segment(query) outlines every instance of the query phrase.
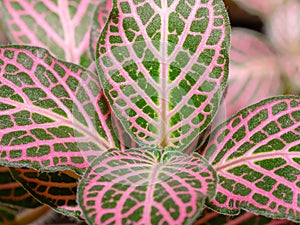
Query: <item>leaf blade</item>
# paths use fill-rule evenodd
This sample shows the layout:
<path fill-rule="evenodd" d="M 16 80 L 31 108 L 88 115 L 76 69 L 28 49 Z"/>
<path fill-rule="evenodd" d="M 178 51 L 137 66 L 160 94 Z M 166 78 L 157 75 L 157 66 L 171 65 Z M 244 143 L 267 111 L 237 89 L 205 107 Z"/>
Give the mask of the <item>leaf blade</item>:
<path fill-rule="evenodd" d="M 174 148 L 182 150 L 204 129 L 208 126 L 216 111 L 226 82 L 227 76 L 229 37 L 229 25 L 227 15 L 222 1 L 209 1 L 203 4 L 198 1 L 191 3 L 184 2 L 181 6 L 179 1 L 170 1 L 168 6 L 164 1 L 152 1 L 140 5 L 130 1 L 124 1 L 120 2 L 114 1 L 113 9 L 108 22 L 100 37 L 97 55 L 97 64 L 104 90 L 114 110 L 129 133 L 142 145 Z M 179 10 L 185 6 L 190 13 L 188 16 Z M 207 27 L 202 27 L 201 22 L 207 23 Z M 174 24 L 180 24 L 176 28 Z"/>
<path fill-rule="evenodd" d="M 298 181 L 300 176 L 299 163 L 300 156 L 299 151 L 299 141 L 298 128 L 297 124 L 299 119 L 299 97 L 293 96 L 285 96 L 283 97 L 271 98 L 249 107 L 243 110 L 234 116 L 215 130 L 209 143 L 205 150 L 205 156 L 216 170 L 219 177 L 219 181 L 216 198 L 208 206 L 219 212 L 233 215 L 238 213 L 240 209 L 244 209 L 248 211 L 263 215 L 270 216 L 277 219 L 288 219 L 299 223 L 300 218 L 299 195 L 300 192 Z"/>
<path fill-rule="evenodd" d="M 35 208 L 41 205 L 38 201 L 29 194 L 12 176 L 9 170 L 9 168 L 5 167 L 0 167 L 0 202 L 6 204 L 13 206 L 19 206 L 27 208 Z"/>
<path fill-rule="evenodd" d="M 49 169 L 70 169 L 80 173 L 89 166 L 88 158 L 110 148 L 119 146 L 118 142 L 114 136 L 110 122 L 110 110 L 102 93 L 97 77 L 90 72 L 76 65 L 60 61 L 51 56 L 45 49 L 33 47 L 13 46 L 0 48 L 0 86 L 1 90 L 0 99 L 0 128 L 1 164 L 20 167 L 27 167 L 44 170 Z"/>
<path fill-rule="evenodd" d="M 80 176 L 70 171 L 63 171 L 47 173 L 42 173 L 38 171 L 30 169 L 22 168 L 11 168 L 12 173 L 15 179 L 22 184 L 22 185 L 28 192 L 42 203 L 48 205 L 58 212 L 68 216 L 74 216 L 72 217 L 82 218 L 82 213 L 76 201 L 77 187 Z"/>
<path fill-rule="evenodd" d="M 163 223 L 188 224 L 194 220 L 204 205 L 204 199 L 214 197 L 216 178 L 212 169 L 200 155 L 193 155 L 189 156 L 181 153 L 168 153 L 163 155 L 157 150 L 135 150 L 123 151 L 113 150 L 104 154 L 93 162 L 93 164 L 88 170 L 79 186 L 78 198 L 86 219 L 91 224 L 108 224 L 113 221 L 120 224 L 126 221 L 129 223 L 156 224 Z"/>
<path fill-rule="evenodd" d="M 5 23 L 10 39 L 14 43 L 22 45 L 32 45 L 47 48 L 54 54 L 61 59 L 88 67 L 92 61 L 88 51 L 89 43 L 89 35 L 91 27 L 91 20 L 93 11 L 98 1 L 94 0 L 80 1 L 66 1 L 60 0 L 55 2 L 49 1 L 20 1 L 2 0 L 2 9 L 6 18 Z"/>

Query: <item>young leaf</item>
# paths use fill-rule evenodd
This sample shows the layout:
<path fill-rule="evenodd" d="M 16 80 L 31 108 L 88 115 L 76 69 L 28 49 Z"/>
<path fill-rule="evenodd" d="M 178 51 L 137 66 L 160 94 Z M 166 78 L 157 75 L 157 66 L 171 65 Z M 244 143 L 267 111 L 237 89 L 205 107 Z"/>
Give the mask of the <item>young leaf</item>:
<path fill-rule="evenodd" d="M 254 213 L 278 219 L 287 219 L 300 222 L 300 122 L 300 97 L 286 96 L 268 99 L 247 108 L 243 110 L 234 116 L 215 130 L 209 143 L 205 151 L 205 156 L 213 166 L 217 172 L 219 179 L 216 198 L 208 206 L 219 212 L 234 215 L 238 213 L 241 208 Z"/>
<path fill-rule="evenodd" d="M 15 180 L 11 175 L 8 167 L 0 167 L 0 203 L 4 203 L 13 206 L 19 206 L 29 208 L 35 208 L 41 205 L 40 204 L 36 199 L 35 199 L 17 182 Z"/>
<path fill-rule="evenodd" d="M 276 95 L 281 94 L 282 85 L 280 75 L 281 71 L 278 65 L 278 60 L 276 55 L 270 48 L 264 39 L 259 33 L 244 29 L 238 28 L 240 29 L 233 29 L 231 35 L 230 65 L 228 83 L 226 95 L 224 101 L 224 106 L 222 109 L 228 118 L 246 106 L 253 104 L 263 99 Z"/>
<path fill-rule="evenodd" d="M 117 115 L 121 120 L 126 130 L 137 140 L 140 145 L 153 146 L 160 148 L 168 147 L 182 150 L 191 143 L 194 138 L 208 126 L 216 112 L 226 82 L 228 70 L 229 24 L 223 1 L 219 0 L 199 1 L 182 1 L 178 0 L 168 1 L 138 1 L 126 0 L 118 1 L 114 0 L 112 12 L 99 40 L 99 45 L 97 51 L 97 63 L 105 93 Z"/>
<path fill-rule="evenodd" d="M 112 133 L 110 114 L 110 110 L 101 91 L 97 77 L 93 74 L 76 65 L 57 60 L 44 49 L 33 47 L 14 46 L 0 48 L 0 160 L 0 165 L 35 168 L 39 170 L 68 169 L 81 173 L 89 164 L 87 159 L 111 148 L 119 145 Z"/>
<path fill-rule="evenodd" d="M 54 54 L 61 59 L 88 67 L 91 62 L 91 57 L 89 53 L 89 43 L 92 18 L 94 10 L 99 1 L 95 0 L 73 1 L 57 0 L 59 1 L 37 0 L 30 1 L 28 0 L 1 0 L 2 5 L 1 9 L 3 10 L 5 19 L 5 25 L 11 41 L 12 43 L 38 46 L 47 48 Z"/>
<path fill-rule="evenodd" d="M 247 212 L 243 212 L 238 216 L 228 216 L 220 214 L 216 212 L 214 212 L 208 209 L 206 209 L 202 212 L 202 216 L 192 225 L 244 225 L 248 224 L 251 225 L 255 224 L 256 225 L 296 225 L 294 222 L 286 220 L 276 220 L 262 216 L 257 216 L 254 214 Z"/>
<path fill-rule="evenodd" d="M 217 179 L 214 171 L 210 165 L 198 154 L 188 155 L 178 152 L 168 152 L 163 154 L 160 150 L 139 149 L 133 149 L 126 151 L 112 150 L 105 153 L 94 161 L 80 182 L 78 194 L 79 203 L 89 224 L 96 225 L 113 224 L 189 224 L 197 217 L 204 205 L 204 200 L 207 198 L 211 199 L 215 193 L 215 186 Z"/>
<path fill-rule="evenodd" d="M 92 25 L 91 29 L 90 44 L 90 53 L 92 57 L 93 60 L 95 60 L 95 57 L 97 45 L 98 40 L 102 30 L 106 22 L 109 15 L 110 11 L 112 7 L 112 0 L 103 0 L 96 8 L 94 13 Z"/>
<path fill-rule="evenodd" d="M 72 216 L 80 218 L 82 217 L 82 213 L 76 201 L 77 187 L 80 177 L 73 172 L 69 171 L 63 171 L 48 173 L 42 173 L 35 170 L 22 168 L 11 168 L 12 173 L 15 179 L 22 184 L 24 188 L 43 204 L 47 204 L 55 210 L 65 215 Z"/>

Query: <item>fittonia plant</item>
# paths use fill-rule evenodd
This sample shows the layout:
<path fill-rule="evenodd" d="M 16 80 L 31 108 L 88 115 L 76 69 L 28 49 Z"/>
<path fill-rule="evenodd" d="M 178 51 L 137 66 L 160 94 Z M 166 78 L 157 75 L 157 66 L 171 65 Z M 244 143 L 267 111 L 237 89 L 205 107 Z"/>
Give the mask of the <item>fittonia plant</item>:
<path fill-rule="evenodd" d="M 300 222 L 300 104 L 300 98 L 296 96 L 285 96 L 268 99 L 244 109 L 216 128 L 209 137 L 195 152 L 188 155 L 198 138 L 211 123 L 217 112 L 226 84 L 228 74 L 230 38 L 230 29 L 226 11 L 222 0 L 177 0 L 165 1 L 123 0 L 110 2 L 86 1 L 23 1 L 1 0 L 5 24 L 12 43 L 37 45 L 41 47 L 18 45 L 0 47 L 0 165 L 10 167 L 11 174 L 29 193 L 16 184 L 10 190 L 20 188 L 26 206 L 48 205 L 61 213 L 83 219 L 89 224 L 191 224 L 206 210 L 200 221 L 207 222 L 212 218 L 205 208 L 209 208 L 221 214 L 236 215 L 242 210 L 249 211 L 240 218 L 250 218 L 257 214 L 261 216 L 256 218 L 270 224 L 290 222 L 268 219 L 263 216 Z M 0 213 L 2 221 L 15 218 L 4 208 Z M 92 61 L 97 64 L 97 73 L 93 72 L 94 67 Z M 14 204 L 17 191 L 9 203 Z M 8 172 L 4 166 L 1 175 Z M 89 21 L 93 17 L 93 26 Z"/>

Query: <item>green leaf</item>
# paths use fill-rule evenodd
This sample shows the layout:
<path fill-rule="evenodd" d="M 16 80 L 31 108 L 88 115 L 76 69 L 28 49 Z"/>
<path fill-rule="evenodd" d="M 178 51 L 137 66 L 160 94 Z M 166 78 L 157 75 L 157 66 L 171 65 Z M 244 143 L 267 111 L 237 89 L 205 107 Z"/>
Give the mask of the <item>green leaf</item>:
<path fill-rule="evenodd" d="M 116 114 L 121 120 L 125 128 L 140 145 L 182 150 L 188 146 L 198 134 L 204 130 L 211 122 L 217 110 L 226 83 L 228 71 L 229 25 L 226 11 L 222 0 L 196 1 L 183 0 L 161 1 L 144 1 L 124 0 L 120 1 L 114 0 L 113 8 L 107 23 L 100 37 L 97 52 L 97 63 L 103 88 Z"/>
<path fill-rule="evenodd" d="M 283 96 L 265 100 L 249 107 L 241 111 L 219 127 L 214 131 L 204 152 L 205 156 L 217 172 L 219 179 L 216 198 L 207 206 L 221 213 L 236 215 L 242 209 L 258 214 L 275 218 L 276 219 L 288 219 L 296 222 L 300 222 L 300 97 L 296 96 Z"/>
<path fill-rule="evenodd" d="M 162 153 L 156 149 L 132 149 L 127 151 L 113 150 L 107 152 L 95 160 L 85 174 L 79 185 L 78 197 L 79 203 L 84 212 L 85 218 L 90 225 L 112 224 L 189 224 L 196 219 L 204 205 L 205 199 L 210 199 L 214 196 L 217 179 L 214 171 L 208 163 L 198 154 L 186 155 L 180 152 L 170 152 Z"/>

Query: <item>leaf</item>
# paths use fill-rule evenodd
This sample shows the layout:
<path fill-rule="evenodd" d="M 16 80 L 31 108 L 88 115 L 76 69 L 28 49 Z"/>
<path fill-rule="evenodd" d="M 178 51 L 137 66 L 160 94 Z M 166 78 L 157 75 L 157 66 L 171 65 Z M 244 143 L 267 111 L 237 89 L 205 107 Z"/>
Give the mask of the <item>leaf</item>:
<path fill-rule="evenodd" d="M 266 41 L 259 33 L 246 29 L 236 28 L 232 30 L 230 58 L 230 65 L 228 83 L 226 95 L 224 101 L 224 108 L 222 109 L 228 118 L 243 108 L 266 98 L 281 94 L 282 89 L 281 78 L 281 71 L 278 65 L 278 59 L 274 52 L 271 50 Z"/>
<path fill-rule="evenodd" d="M 118 118 L 113 114 L 112 115 L 112 126 L 114 130 L 114 132 L 116 136 L 120 143 L 121 147 L 120 149 L 123 150 L 133 148 L 139 148 L 138 144 L 135 142 L 127 132 Z"/>
<path fill-rule="evenodd" d="M 105 93 L 117 115 L 126 129 L 140 145 L 182 150 L 191 143 L 194 138 L 208 126 L 216 112 L 226 82 L 228 70 L 229 24 L 225 8 L 221 0 L 209 0 L 202 4 L 200 0 L 194 1 L 141 1 L 123 0 L 121 1 L 114 1 L 113 10 L 99 40 L 97 55 L 98 68 Z"/>
<path fill-rule="evenodd" d="M 238 214 L 240 209 L 277 219 L 288 219 L 296 222 L 300 222 L 300 128 L 299 124 L 300 118 L 300 98 L 295 96 L 286 96 L 282 97 L 272 98 L 251 106 L 241 111 L 215 130 L 208 145 L 205 150 L 205 156 L 217 172 L 219 179 L 216 198 L 208 205 L 213 209 L 219 212 L 234 215 Z"/>
<path fill-rule="evenodd" d="M 31 45 L 47 48 L 54 54 L 61 59 L 88 67 L 91 62 L 91 57 L 89 51 L 89 42 L 91 26 L 91 22 L 94 10 L 99 1 L 97 0 L 71 1 L 60 0 L 56 1 L 40 0 L 35 0 L 31 1 L 27 0 L 19 0 L 15 1 L 11 0 L 1 0 L 3 10 L 5 18 L 5 25 L 11 41 L 11 43 Z"/>
<path fill-rule="evenodd" d="M 219 214 L 208 209 L 206 209 L 202 212 L 202 216 L 192 225 L 216 225 L 214 224 L 223 225 L 244 225 L 248 224 L 263 225 L 294 225 L 296 224 L 292 222 L 287 220 L 276 220 L 269 218 L 261 216 L 257 216 L 251 213 L 247 212 L 243 212 L 238 216 L 228 216 L 220 214 Z"/>
<path fill-rule="evenodd" d="M 15 180 L 11 175 L 8 167 L 0 167 L 0 203 L 3 203 L 7 205 L 7 204 L 13 206 L 19 206 L 29 208 L 35 208 L 41 205 L 40 204 L 36 199 L 35 199 L 17 182 Z"/>
<path fill-rule="evenodd" d="M 11 168 L 12 173 L 15 179 L 22 184 L 24 188 L 43 204 L 47 204 L 55 210 L 65 215 L 72 216 L 80 218 L 82 215 L 81 209 L 79 207 L 76 201 L 77 187 L 80 177 L 73 172 L 69 171 L 63 171 L 48 173 L 45 172 L 43 173 L 35 170 L 23 168 Z"/>
<path fill-rule="evenodd" d="M 89 165 L 88 160 L 108 149 L 119 145 L 112 133 L 110 114 L 110 109 L 101 91 L 97 76 L 76 65 L 56 60 L 44 49 L 32 47 L 22 47 L 12 46 L 0 48 L 0 157 L 0 164 L 15 167 L 27 167 L 39 170 L 73 170 L 78 173 L 82 173 Z"/>
<path fill-rule="evenodd" d="M 300 48 L 300 29 L 299 25 L 300 19 L 299 13 L 300 7 L 300 1 L 287 1 L 275 10 L 266 22 L 266 33 L 271 42 L 276 50 L 282 54 L 292 57 L 295 55 L 299 56 Z"/>
<path fill-rule="evenodd" d="M 190 224 L 196 217 L 204 205 L 204 199 L 213 197 L 215 192 L 216 177 L 214 171 L 206 161 L 198 154 L 188 155 L 178 152 L 172 152 L 162 153 L 158 150 L 142 149 L 143 150 L 134 149 L 129 151 L 112 150 L 105 153 L 94 161 L 84 176 L 83 180 L 80 181 L 78 195 L 79 204 L 83 210 L 87 222 L 94 225 L 115 224 Z"/>
<path fill-rule="evenodd" d="M 260 16 L 264 18 L 269 16 L 272 12 L 277 7 L 281 6 L 285 1 L 286 0 L 274 0 L 270 1 L 254 0 L 234 0 L 234 2 L 238 4 L 241 7 L 249 12 Z"/>
<path fill-rule="evenodd" d="M 98 40 L 102 30 L 106 22 L 109 15 L 109 13 L 112 7 L 112 0 L 103 0 L 96 8 L 94 13 L 92 27 L 91 27 L 90 46 L 90 53 L 92 57 L 93 60 L 95 60 L 95 57 L 97 45 Z"/>

